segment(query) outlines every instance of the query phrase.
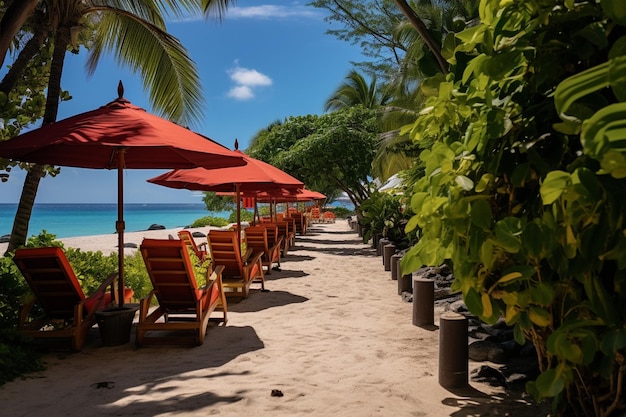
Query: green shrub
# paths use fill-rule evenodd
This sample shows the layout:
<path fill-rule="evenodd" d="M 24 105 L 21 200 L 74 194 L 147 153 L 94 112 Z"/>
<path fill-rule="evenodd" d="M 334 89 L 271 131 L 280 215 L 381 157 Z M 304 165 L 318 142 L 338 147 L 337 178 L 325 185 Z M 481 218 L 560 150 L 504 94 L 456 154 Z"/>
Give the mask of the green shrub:
<path fill-rule="evenodd" d="M 193 228 L 209 226 L 222 227 L 228 225 L 229 221 L 226 219 L 219 217 L 210 216 L 206 216 L 195 220 L 190 226 L 190 228 Z"/>
<path fill-rule="evenodd" d="M 336 218 L 346 218 L 351 215 L 355 214 L 355 211 L 353 210 L 348 209 L 344 207 L 325 207 L 323 211 L 328 211 L 333 213 L 334 214 Z"/>
<path fill-rule="evenodd" d="M 252 222 L 254 219 L 254 213 L 248 210 L 241 210 L 240 214 L 240 218 L 242 222 Z M 237 211 L 233 210 L 230 215 L 228 221 L 230 223 L 236 223 L 237 221 Z M 269 215 L 269 210 L 268 213 Z"/>

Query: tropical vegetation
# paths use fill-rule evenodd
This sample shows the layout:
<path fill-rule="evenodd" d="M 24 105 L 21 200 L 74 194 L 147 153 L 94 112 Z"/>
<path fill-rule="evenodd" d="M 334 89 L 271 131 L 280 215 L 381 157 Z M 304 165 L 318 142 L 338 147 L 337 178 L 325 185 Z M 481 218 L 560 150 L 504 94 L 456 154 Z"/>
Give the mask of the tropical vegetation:
<path fill-rule="evenodd" d="M 401 263 L 404 274 L 426 266 L 451 265 L 455 278 L 453 288 L 462 294 L 469 311 L 489 324 L 501 320 L 513 328 L 516 341 L 534 343 L 541 374 L 526 387 L 537 401 L 550 400 L 556 416 L 623 416 L 625 401 L 626 353 L 626 144 L 626 2 L 619 0 L 483 0 L 479 1 L 317 0 L 310 4 L 330 11 L 329 20 L 344 25 L 330 34 L 361 46 L 369 62 L 359 63 L 327 100 L 327 114 L 290 117 L 261 129 L 246 153 L 283 169 L 331 198 L 344 191 L 354 203 L 367 237 L 380 233 L 395 237 L 409 248 Z M 26 16 L 27 26 L 5 25 L 12 41 L 21 29 L 39 40 L 36 52 L 19 67 L 34 66 L 30 76 L 0 87 L 5 138 L 44 115 L 44 124 L 57 116 L 53 103 L 44 106 L 42 86 L 48 85 L 48 100 L 69 99 L 70 95 L 46 80 L 56 78 L 63 48 L 50 44 L 52 39 L 71 45 L 66 32 L 40 32 L 27 16 L 45 12 L 32 1 L 9 3 L 5 16 Z M 399 196 L 379 192 L 370 185 L 374 177 L 384 180 L 401 170 L 407 186 Z M 157 10 L 135 4 L 132 12 L 160 30 Z M 85 21 L 83 43 L 95 42 L 105 31 L 93 21 Z M 2 280 L 16 271 L 2 263 Z M 20 284 L 7 281 L 7 288 L 19 291 Z M 11 305 L 7 298 L 0 298 L 0 308 Z M 233 2 L 216 2 L 222 9 Z"/>

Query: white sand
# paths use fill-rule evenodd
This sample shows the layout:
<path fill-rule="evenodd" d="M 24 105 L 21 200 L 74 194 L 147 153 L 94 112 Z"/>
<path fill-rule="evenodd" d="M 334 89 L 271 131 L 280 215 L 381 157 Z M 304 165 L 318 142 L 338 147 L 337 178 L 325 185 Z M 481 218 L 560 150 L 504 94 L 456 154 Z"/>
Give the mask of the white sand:
<path fill-rule="evenodd" d="M 130 344 L 103 348 L 97 329 L 93 329 L 85 348 L 79 353 L 56 352 L 44 355 L 48 370 L 0 387 L 0 414 L 8 416 L 194 416 L 199 415 L 244 416 L 354 416 L 501 416 L 538 417 L 547 413 L 529 404 L 525 395 L 470 381 L 467 388 L 446 390 L 438 382 L 439 331 L 412 325 L 412 304 L 403 302 L 397 294 L 397 284 L 383 268 L 381 258 L 352 231 L 344 220 L 333 224 L 313 225 L 306 236 L 298 236 L 296 245 L 282 261 L 282 271 L 267 275 L 266 287 L 271 292 L 262 293 L 255 284 L 248 299 L 229 305 L 229 321 L 226 327 L 211 327 L 202 346 L 192 348 L 164 346 L 136 348 L 132 336 Z M 114 236 L 64 239 L 66 246 L 76 245 L 85 250 L 115 250 L 117 242 Z M 175 230 L 128 233 L 125 241 L 139 244 L 143 236 L 168 238 Z M 280 390 L 285 396 L 271 396 L 272 390 Z M 469 371 L 483 364 L 470 362 Z M 435 325 L 439 323 L 439 311 L 435 311 Z"/>

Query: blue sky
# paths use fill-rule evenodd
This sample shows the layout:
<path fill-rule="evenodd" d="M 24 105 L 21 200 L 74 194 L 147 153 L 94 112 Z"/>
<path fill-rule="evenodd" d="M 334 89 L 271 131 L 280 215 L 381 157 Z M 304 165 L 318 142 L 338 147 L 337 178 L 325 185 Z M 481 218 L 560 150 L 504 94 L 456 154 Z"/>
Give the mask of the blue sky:
<path fill-rule="evenodd" d="M 223 20 L 198 20 L 168 23 L 168 30 L 182 42 L 197 65 L 202 85 L 205 105 L 204 118 L 195 130 L 232 149 L 237 137 L 240 149 L 245 150 L 250 140 L 257 132 L 275 121 L 291 116 L 323 113 L 324 103 L 353 67 L 351 63 L 364 60 L 358 47 L 325 34 L 330 25 L 323 20 L 325 11 L 308 6 L 306 1 L 251 1 L 239 0 L 237 6 L 229 8 Z M 67 54 L 62 85 L 74 98 L 70 101 L 61 103 L 58 120 L 104 105 L 116 98 L 118 81 L 123 80 L 126 99 L 150 111 L 150 104 L 139 77 L 121 68 L 109 57 L 103 57 L 95 74 L 88 78 L 83 65 L 87 54 L 83 51 L 78 55 Z M 117 201 L 116 172 L 63 167 L 60 176 L 42 179 L 35 203 L 113 203 Z M 199 202 L 198 196 L 186 190 L 176 190 L 149 184 L 145 180 L 166 171 L 160 170 L 125 170 L 125 203 L 153 203 Z M 8 182 L 0 184 L 2 203 L 18 203 L 25 175 L 14 168 Z"/>

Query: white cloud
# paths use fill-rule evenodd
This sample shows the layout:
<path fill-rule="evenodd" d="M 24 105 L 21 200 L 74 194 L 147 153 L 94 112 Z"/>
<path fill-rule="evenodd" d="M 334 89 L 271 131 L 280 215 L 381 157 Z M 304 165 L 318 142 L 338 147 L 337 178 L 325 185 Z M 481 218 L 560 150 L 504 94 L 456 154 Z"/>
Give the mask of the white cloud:
<path fill-rule="evenodd" d="M 225 19 L 284 19 L 295 18 L 299 19 L 306 18 L 314 18 L 318 19 L 324 16 L 316 7 L 303 5 L 298 2 L 294 2 L 290 5 L 271 5 L 269 4 L 257 6 L 243 7 L 234 6 L 228 7 L 223 15 Z M 178 22 L 186 22 L 201 21 L 205 19 L 199 15 L 190 16 L 186 16 L 174 18 L 173 21 Z"/>
<path fill-rule="evenodd" d="M 237 100 L 243 101 L 252 99 L 255 96 L 253 90 L 248 86 L 236 86 L 231 88 L 227 94 L 229 98 L 233 98 Z"/>
<path fill-rule="evenodd" d="M 320 14 L 316 9 L 311 6 L 300 5 L 295 2 L 292 6 L 274 5 L 265 5 L 246 7 L 231 7 L 227 9 L 226 16 L 228 18 L 258 18 L 269 19 L 273 18 L 310 17 L 316 17 Z"/>
<path fill-rule="evenodd" d="M 272 79 L 266 75 L 254 69 L 243 68 L 237 65 L 237 66 L 229 71 L 231 80 L 235 82 L 235 86 L 228 91 L 228 96 L 237 100 L 249 100 L 255 97 L 255 93 L 254 89 L 258 87 L 269 86 L 273 84 Z"/>
<path fill-rule="evenodd" d="M 249 86 L 267 86 L 272 84 L 272 80 L 267 76 L 261 73 L 256 70 L 238 67 L 231 71 L 231 79 L 238 84 Z"/>

